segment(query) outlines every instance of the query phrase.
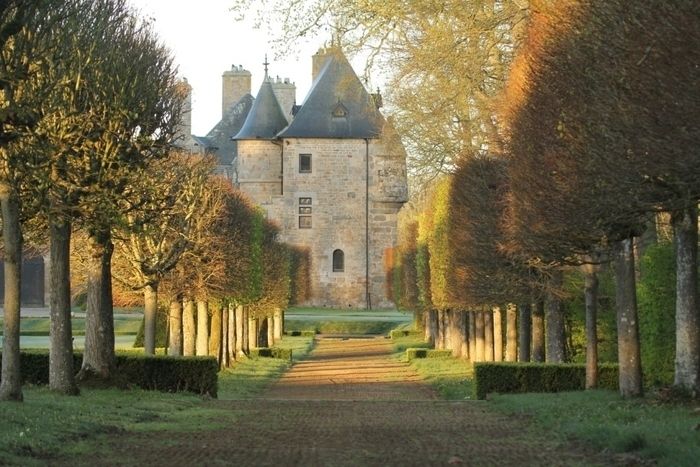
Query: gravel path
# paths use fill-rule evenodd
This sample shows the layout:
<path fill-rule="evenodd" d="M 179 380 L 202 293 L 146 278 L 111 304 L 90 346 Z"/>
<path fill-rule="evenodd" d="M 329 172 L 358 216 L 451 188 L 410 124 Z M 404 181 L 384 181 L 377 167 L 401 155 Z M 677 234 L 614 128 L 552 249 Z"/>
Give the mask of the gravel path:
<path fill-rule="evenodd" d="M 382 339 L 320 339 L 307 360 L 299 363 L 257 399 L 246 401 L 207 401 L 232 423 L 226 428 L 203 427 L 197 432 L 133 434 L 117 436 L 104 448 L 125 454 L 107 457 L 121 459 L 122 465 L 158 466 L 191 465 L 276 466 L 430 466 L 449 465 L 504 466 L 609 465 L 608 460 L 576 447 L 564 445 L 528 430 L 528 421 L 493 413 L 483 401 L 450 402 L 437 400 L 436 395 L 408 366 L 392 358 L 390 341 Z"/>

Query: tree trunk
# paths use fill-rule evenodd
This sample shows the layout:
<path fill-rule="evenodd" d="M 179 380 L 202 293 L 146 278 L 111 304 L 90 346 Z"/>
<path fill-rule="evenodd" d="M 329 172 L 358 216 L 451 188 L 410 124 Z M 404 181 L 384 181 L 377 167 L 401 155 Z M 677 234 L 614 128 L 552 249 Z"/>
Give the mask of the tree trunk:
<path fill-rule="evenodd" d="M 480 312 L 475 312 L 475 331 L 476 341 L 475 358 L 474 362 L 483 362 L 485 357 L 485 332 L 484 313 L 479 311 Z"/>
<path fill-rule="evenodd" d="M 592 266 L 586 266 L 584 270 L 584 286 L 585 308 L 586 336 L 586 389 L 593 389 L 597 387 L 598 383 L 598 354 L 597 331 L 597 316 L 599 279 L 598 281 L 597 273 Z"/>
<path fill-rule="evenodd" d="M 144 289 L 144 351 L 146 355 L 155 355 L 156 335 L 156 322 L 158 306 L 158 284 L 154 282 L 154 283 L 147 285 Z"/>
<path fill-rule="evenodd" d="M 485 348 L 484 355 L 484 360 L 490 362 L 494 360 L 494 338 L 493 317 L 493 313 L 489 311 L 482 312 L 484 319 L 484 344 Z"/>
<path fill-rule="evenodd" d="M 245 328 L 244 324 L 245 318 L 244 307 L 241 305 L 237 305 L 235 310 L 236 334 L 235 348 L 236 352 L 236 359 L 239 359 L 244 356 L 246 352 L 244 334 L 245 336 Z"/>
<path fill-rule="evenodd" d="M 266 317 L 267 325 L 267 341 L 268 347 L 273 347 L 275 343 L 274 332 L 274 326 L 273 317 L 268 317 L 267 319 Z"/>
<path fill-rule="evenodd" d="M 275 342 L 282 340 L 283 335 L 284 331 L 283 330 L 283 315 L 284 311 L 280 309 L 276 309 L 274 313 L 273 319 L 274 331 L 273 335 Z"/>
<path fill-rule="evenodd" d="M 209 355 L 209 327 L 208 304 L 206 300 L 197 300 L 197 324 L 195 352 L 197 356 L 204 356 Z"/>
<path fill-rule="evenodd" d="M 23 396 L 21 384 L 22 379 L 20 365 L 20 321 L 21 289 L 22 237 L 20 224 L 19 201 L 13 189 L 8 185 L 3 183 L 0 187 L 0 204 L 2 212 L 2 220 L 4 251 L 4 309 L 2 367 L 0 387 L 0 400 L 23 401 Z"/>
<path fill-rule="evenodd" d="M 85 347 L 81 369 L 77 378 L 82 381 L 94 378 L 105 380 L 110 378 L 115 367 L 115 353 L 114 318 L 112 298 L 111 261 L 114 248 L 109 230 L 91 234 L 88 240 L 89 250 L 87 272 L 87 305 L 85 323 Z"/>
<path fill-rule="evenodd" d="M 696 206 L 692 206 L 673 216 L 673 223 L 676 248 L 676 347 L 674 385 L 697 394 L 700 390 L 700 317 L 698 313 L 697 259 L 698 253 L 698 215 Z"/>
<path fill-rule="evenodd" d="M 456 357 L 462 357 L 462 342 L 464 339 L 464 329 L 460 328 L 461 318 L 462 313 L 456 310 L 450 310 L 450 340 L 453 342 L 449 345 L 452 347 L 452 354 Z"/>
<path fill-rule="evenodd" d="M 438 348 L 438 315 L 437 310 L 432 309 L 428 311 L 429 335 L 430 336 L 429 341 L 433 347 Z"/>
<path fill-rule="evenodd" d="M 419 331 L 424 331 L 424 322 L 423 315 L 422 313 L 418 311 L 414 311 L 413 314 L 413 324 L 414 330 Z"/>
<path fill-rule="evenodd" d="M 236 346 L 237 342 L 236 335 L 236 325 L 235 306 L 232 304 L 228 304 L 228 337 L 227 341 L 228 353 L 228 360 L 231 366 L 236 359 Z"/>
<path fill-rule="evenodd" d="M 221 306 L 221 329 L 222 327 L 221 336 L 221 348 L 220 352 L 221 356 L 220 360 L 221 362 L 221 368 L 225 368 L 229 366 L 228 355 L 228 321 L 229 323 L 228 314 L 228 305 L 224 306 Z"/>
<path fill-rule="evenodd" d="M 566 359 L 566 337 L 564 315 L 562 302 L 558 295 L 563 285 L 563 273 L 560 269 L 553 273 L 545 303 L 546 325 L 546 361 L 550 363 L 563 363 Z"/>
<path fill-rule="evenodd" d="M 455 354 L 465 359 L 469 357 L 469 342 L 467 325 L 466 314 L 464 311 L 455 311 L 454 314 L 455 328 L 455 332 L 457 335 L 455 342 L 455 346 L 458 350 Z"/>
<path fill-rule="evenodd" d="M 168 355 L 173 356 L 182 356 L 182 318 L 183 314 L 182 301 L 181 297 L 175 297 L 170 301 L 168 318 L 169 328 L 169 340 Z"/>
<path fill-rule="evenodd" d="M 476 329 L 476 312 L 471 311 L 467 313 L 468 326 L 469 342 L 469 358 L 472 362 L 476 361 L 477 334 Z"/>
<path fill-rule="evenodd" d="M 469 331 L 469 323 L 468 319 L 469 315 L 465 310 L 460 313 L 460 326 L 462 330 L 463 334 L 462 349 L 462 354 L 463 358 L 467 359 L 471 359 L 470 348 L 471 344 L 471 339 Z"/>
<path fill-rule="evenodd" d="M 528 303 L 519 305 L 518 309 L 519 315 L 518 323 L 519 327 L 518 352 L 518 362 L 529 362 L 531 357 L 532 329 L 531 305 Z"/>
<path fill-rule="evenodd" d="M 443 310 L 436 310 L 435 313 L 436 328 L 435 349 L 444 349 L 444 338 L 443 315 Z"/>
<path fill-rule="evenodd" d="M 196 348 L 196 332 L 195 315 L 196 305 L 193 299 L 189 298 L 184 300 L 183 313 L 183 356 L 194 356 Z"/>
<path fill-rule="evenodd" d="M 216 304 L 212 307 L 210 327 L 209 350 L 209 356 L 214 356 L 219 364 L 221 364 L 221 349 L 222 315 L 221 304 Z"/>
<path fill-rule="evenodd" d="M 79 391 L 76 385 L 73 361 L 72 330 L 70 300 L 70 250 L 71 226 L 69 222 L 54 221 L 50 223 L 51 282 L 50 327 L 49 378 L 49 386 L 51 390 L 70 395 L 77 395 Z"/>
<path fill-rule="evenodd" d="M 619 386 L 621 396 L 626 397 L 635 397 L 643 395 L 638 318 L 637 314 L 636 291 L 633 244 L 632 238 L 628 238 L 617 243 L 615 254 L 616 302 L 618 337 Z"/>
<path fill-rule="evenodd" d="M 517 359 L 517 307 L 512 303 L 507 305 L 506 312 L 506 351 L 505 360 L 509 362 L 515 362 Z"/>
<path fill-rule="evenodd" d="M 249 348 L 258 348 L 258 320 L 252 317 L 248 317 L 248 342 Z"/>
<path fill-rule="evenodd" d="M 494 307 L 493 312 L 493 325 L 494 347 L 494 361 L 498 362 L 503 361 L 503 345 L 502 322 L 502 313 L 500 307 Z"/>
<path fill-rule="evenodd" d="M 533 362 L 545 362 L 545 334 L 544 311 L 544 303 L 541 299 L 535 303 L 535 307 L 532 311 L 532 352 L 531 357 Z"/>

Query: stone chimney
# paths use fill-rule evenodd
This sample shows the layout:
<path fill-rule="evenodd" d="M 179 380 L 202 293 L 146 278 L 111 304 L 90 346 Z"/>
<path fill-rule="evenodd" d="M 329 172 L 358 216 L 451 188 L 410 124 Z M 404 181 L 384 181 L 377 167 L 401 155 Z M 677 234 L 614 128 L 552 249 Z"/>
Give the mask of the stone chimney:
<path fill-rule="evenodd" d="M 251 73 L 241 66 L 232 65 L 231 69 L 224 72 L 222 76 L 222 116 L 245 95 L 251 93 Z"/>
<path fill-rule="evenodd" d="M 289 78 L 281 79 L 279 76 L 274 79 L 270 78 L 270 83 L 271 81 L 273 91 L 283 111 L 284 115 L 288 122 L 290 122 L 292 117 L 292 109 L 296 102 L 296 88 L 295 83 L 291 82 Z"/>
<path fill-rule="evenodd" d="M 341 53 L 339 48 L 332 46 L 330 47 L 323 47 L 318 50 L 312 57 L 312 83 L 314 82 L 328 59 L 329 59 L 331 55 Z"/>
<path fill-rule="evenodd" d="M 179 84 L 181 94 L 182 92 L 183 106 L 181 112 L 180 121 L 176 131 L 176 138 L 177 144 L 182 144 L 190 139 L 192 132 L 192 127 L 191 123 L 192 119 L 192 88 L 185 77 Z"/>

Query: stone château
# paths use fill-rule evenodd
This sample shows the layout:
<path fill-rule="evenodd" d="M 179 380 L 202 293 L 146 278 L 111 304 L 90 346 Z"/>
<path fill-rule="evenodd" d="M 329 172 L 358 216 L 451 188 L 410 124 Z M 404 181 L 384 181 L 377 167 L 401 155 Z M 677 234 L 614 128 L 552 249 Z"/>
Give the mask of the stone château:
<path fill-rule="evenodd" d="M 192 151 L 214 154 L 218 160 L 218 172 L 229 179 L 267 212 L 267 217 L 280 225 L 282 241 L 306 248 L 310 254 L 310 300 L 304 304 L 312 306 L 385 308 L 393 306 L 385 294 L 385 262 L 390 248 L 396 244 L 398 211 L 407 200 L 407 189 L 405 151 L 390 124 L 380 112 L 381 95 L 368 92 L 339 48 L 324 48 L 312 57 L 312 86 L 302 104 L 296 105 L 296 86 L 287 79 L 270 78 L 267 73 L 255 98 L 251 95 L 251 73 L 240 66 L 234 66 L 222 76 L 222 118 L 205 137 L 191 136 L 190 123 L 186 118 L 182 130 L 187 136 L 183 144 Z"/>

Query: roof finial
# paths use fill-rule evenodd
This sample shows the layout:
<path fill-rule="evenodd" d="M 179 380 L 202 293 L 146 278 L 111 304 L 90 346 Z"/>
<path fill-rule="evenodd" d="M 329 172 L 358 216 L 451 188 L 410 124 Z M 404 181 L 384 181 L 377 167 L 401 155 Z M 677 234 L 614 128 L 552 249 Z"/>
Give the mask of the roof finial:
<path fill-rule="evenodd" d="M 263 64 L 264 66 L 264 73 L 265 71 L 264 79 L 267 80 L 268 78 L 268 67 L 269 63 L 268 61 L 267 54 L 265 54 L 265 60 Z"/>

